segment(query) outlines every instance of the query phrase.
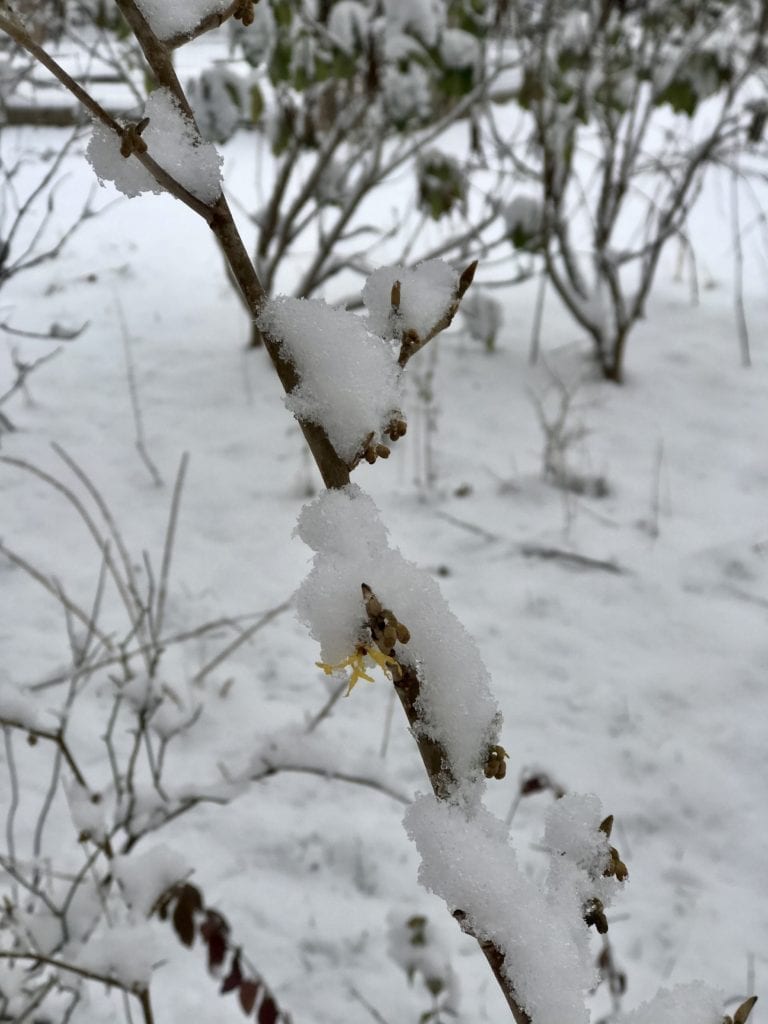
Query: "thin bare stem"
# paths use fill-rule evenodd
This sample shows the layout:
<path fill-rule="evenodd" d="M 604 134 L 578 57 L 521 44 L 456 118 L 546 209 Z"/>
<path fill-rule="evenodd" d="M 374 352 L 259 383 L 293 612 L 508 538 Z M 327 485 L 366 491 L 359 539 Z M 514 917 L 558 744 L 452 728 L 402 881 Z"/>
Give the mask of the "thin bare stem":
<path fill-rule="evenodd" d="M 147 469 L 155 486 L 160 487 L 164 484 L 161 476 L 147 449 L 141 406 L 139 400 L 138 388 L 131 347 L 131 341 L 123 307 L 117 295 L 115 301 L 123 344 L 129 393 L 136 434 L 135 446 L 143 463 Z"/>
<path fill-rule="evenodd" d="M 154 631 L 156 636 L 161 635 L 166 604 L 172 555 L 175 539 L 181 498 L 189 460 L 189 452 L 184 452 L 181 459 L 174 486 L 165 538 L 161 568 L 156 603 L 156 609 L 154 619 Z"/>
<path fill-rule="evenodd" d="M 291 607 L 292 603 L 292 597 L 271 609 L 253 624 L 245 630 L 199 669 L 191 681 L 196 684 L 201 684 L 207 675 L 226 660 L 241 646 L 249 641 L 259 631 Z"/>

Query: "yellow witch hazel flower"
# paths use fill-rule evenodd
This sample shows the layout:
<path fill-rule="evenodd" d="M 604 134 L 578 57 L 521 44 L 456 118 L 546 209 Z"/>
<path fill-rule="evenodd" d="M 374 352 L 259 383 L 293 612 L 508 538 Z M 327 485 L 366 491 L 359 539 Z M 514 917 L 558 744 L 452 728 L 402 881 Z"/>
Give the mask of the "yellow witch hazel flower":
<path fill-rule="evenodd" d="M 388 666 L 397 664 L 396 659 L 382 652 L 373 645 L 369 648 L 360 644 L 353 653 L 336 665 L 332 665 L 324 662 L 316 662 L 317 667 L 321 668 L 327 676 L 350 668 L 351 672 L 348 678 L 348 689 L 345 696 L 349 695 L 359 679 L 374 683 L 374 678 L 366 672 L 366 658 L 378 665 L 389 679 L 393 678 L 392 671 Z"/>

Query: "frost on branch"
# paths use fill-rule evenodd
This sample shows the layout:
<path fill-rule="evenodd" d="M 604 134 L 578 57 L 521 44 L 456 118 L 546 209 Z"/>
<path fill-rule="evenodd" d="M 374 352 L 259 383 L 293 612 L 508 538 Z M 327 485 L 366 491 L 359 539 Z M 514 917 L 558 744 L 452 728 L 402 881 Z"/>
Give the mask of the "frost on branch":
<path fill-rule="evenodd" d="M 221 193 L 221 158 L 212 144 L 202 141 L 197 131 L 168 89 L 161 88 L 152 92 L 146 102 L 143 116 L 148 119 L 148 124 L 141 137 L 147 146 L 148 154 L 181 185 L 203 202 L 214 203 Z M 112 181 L 118 190 L 129 197 L 134 197 L 144 192 L 162 194 L 165 190 L 133 154 L 126 157 L 121 154 L 121 139 L 113 130 L 97 122 L 94 127 L 86 155 L 101 183 Z"/>
<path fill-rule="evenodd" d="M 366 582 L 383 605 L 390 607 L 411 633 L 408 643 L 394 645 L 399 664 L 416 669 L 420 684 L 417 706 L 421 733 L 443 747 L 459 790 L 453 795 L 465 797 L 470 803 L 479 798 L 488 748 L 498 742 L 500 715 L 489 686 L 489 676 L 474 643 L 448 607 L 432 577 L 390 547 L 387 532 L 372 500 L 353 484 L 343 489 L 326 492 L 302 510 L 297 529 L 299 536 L 316 552 L 313 568 L 298 592 L 298 612 L 321 647 L 321 658 L 332 665 L 341 662 L 362 645 L 371 644 L 360 586 Z"/>
<path fill-rule="evenodd" d="M 577 897 L 538 885 L 522 871 L 508 839 L 506 825 L 481 806 L 468 815 L 464 809 L 446 801 L 439 801 L 431 796 L 420 796 L 405 814 L 405 825 L 421 856 L 420 882 L 446 901 L 451 912 L 456 912 L 464 928 L 482 942 L 491 942 L 505 958 L 502 970 L 521 1005 L 536 1024 L 587 1024 L 589 1017 L 584 997 L 596 980 L 588 932 Z"/>
<path fill-rule="evenodd" d="M 278 297 L 265 303 L 257 322 L 260 329 L 279 342 L 284 356 L 294 365 L 299 377 L 299 384 L 286 399 L 286 406 L 300 419 L 321 426 L 339 457 L 351 464 L 371 440 L 380 438 L 398 412 L 402 399 L 400 372 L 394 349 L 380 337 L 370 333 L 362 319 L 347 311 L 331 307 L 321 300 Z M 361 580 L 357 580 L 355 593 L 358 597 Z"/>
<path fill-rule="evenodd" d="M 178 35 L 190 35 L 201 21 L 210 15 L 224 12 L 229 5 L 229 0 L 136 0 L 139 9 L 146 19 L 155 35 L 164 41 Z"/>
<path fill-rule="evenodd" d="M 368 325 L 370 330 L 386 338 L 399 338 L 407 331 L 413 331 L 420 337 L 426 337 L 441 320 L 454 302 L 459 282 L 459 273 L 442 260 L 430 260 L 410 269 L 399 266 L 388 266 L 379 268 L 368 277 L 362 296 L 369 313 Z M 400 282 L 399 304 L 395 310 L 392 305 L 392 289 L 396 281 Z"/>

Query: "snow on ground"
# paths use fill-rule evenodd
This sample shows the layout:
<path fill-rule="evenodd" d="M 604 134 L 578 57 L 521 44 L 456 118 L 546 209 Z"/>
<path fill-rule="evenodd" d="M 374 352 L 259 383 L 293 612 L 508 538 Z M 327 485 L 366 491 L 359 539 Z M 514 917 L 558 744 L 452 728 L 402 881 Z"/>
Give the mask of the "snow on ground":
<path fill-rule="evenodd" d="M 768 358 L 764 254 L 752 238 L 747 283 L 754 367 L 741 369 L 731 308 L 729 251 L 714 191 L 698 212 L 693 228 L 702 275 L 713 279 L 693 308 L 669 252 L 648 314 L 629 343 L 627 384 L 620 389 L 591 379 L 584 342 L 552 300 L 543 323 L 547 368 L 526 363 L 535 284 L 502 294 L 506 321 L 492 355 L 455 329 L 439 342 L 435 367 L 437 430 L 428 438 L 413 386 L 405 404 L 411 428 L 387 463 L 359 467 L 354 478 L 375 500 L 402 554 L 435 573 L 446 597 L 481 649 L 505 718 L 501 741 L 511 755 L 507 780 L 488 784 L 488 805 L 503 817 L 513 799 L 519 770 L 539 766 L 570 791 L 593 792 L 616 818 L 614 840 L 630 869 L 630 881 L 608 912 L 615 958 L 628 975 L 627 1010 L 660 987 L 702 978 L 733 997 L 744 995 L 752 964 L 757 992 L 768 993 L 766 843 L 768 608 Z M 142 550 L 159 559 L 175 470 L 183 451 L 191 453 L 172 571 L 167 626 L 179 630 L 221 616 L 258 615 L 288 599 L 307 573 L 312 553 L 292 534 L 301 505 L 318 486 L 265 355 L 242 348 L 248 332 L 206 227 L 172 199 L 152 197 L 117 204 L 87 225 L 60 259 L 2 294 L 5 320 L 28 327 L 90 320 L 90 328 L 3 408 L 18 430 L 2 437 L 2 455 L 26 460 L 72 483 L 73 477 L 49 446 L 55 440 L 85 467 L 114 511 L 140 573 Z M 228 806 L 202 805 L 154 836 L 194 868 L 193 880 L 232 924 L 233 933 L 298 1023 L 331 1024 L 372 1020 L 363 999 L 391 1023 L 413 1021 L 431 1004 L 387 955 L 389 914 L 425 912 L 443 936 L 460 981 L 462 1021 L 505 1021 L 507 1015 L 480 953 L 416 881 L 418 857 L 402 826 L 403 805 L 382 792 L 312 776 L 283 774 L 253 785 Z M 323 704 L 332 685 L 315 666 L 317 649 L 290 611 L 279 615 L 193 691 L 203 713 L 172 755 L 176 782 L 210 784 L 243 766 L 275 731 L 303 725 Z M 70 507 L 39 480 L 5 463 L 0 466 L 0 537 L 87 605 L 93 597 L 101 556 Z M 389 699 L 381 677 L 341 700 L 314 732 L 331 764 L 362 766 L 408 796 L 428 788 L 415 748 L 397 709 L 383 757 Z M 4 694 L 50 676 L 67 663 L 67 635 L 59 605 L 17 567 L 0 562 L 0 687 Z M 610 493 L 602 499 L 566 497 L 541 478 L 543 440 L 529 393 L 556 401 L 551 372 L 578 387 L 575 414 L 589 430 L 571 453 L 575 470 L 604 476 Z M 205 975 L 201 950 L 186 951 L 164 933 L 166 963 L 152 981 L 157 1022 L 241 1020 Z M 97 759 L 110 682 L 99 676 L 82 699 L 72 733 L 95 780 L 107 771 Z M 519 858 L 536 878 L 546 873 L 546 859 L 536 847 L 551 797 L 545 793 L 521 801 L 511 826 Z M 127 323 L 147 446 L 165 482 L 156 488 L 136 452 L 119 310 Z M 181 687 L 232 636 L 224 633 L 168 649 L 166 676 Z M 64 802 L 52 820 L 49 851 L 66 864 L 80 863 L 76 832 Z M 26 754 L 24 815 L 35 813 L 45 786 L 40 747 Z M 113 1020 L 123 1006 L 93 986 L 75 1020 Z M 35 714 L 47 714 L 64 695 L 55 687 L 34 696 Z M 438 478 L 424 486 L 423 451 L 429 442 Z M 578 554 L 601 565 L 539 556 L 551 548 Z M 427 350 L 415 359 L 408 373 L 425 372 Z M 45 343 L 25 343 L 28 357 L 49 350 Z M 768 1022 L 760 1002 L 750 1021 Z M 104 622 L 120 621 L 111 601 Z"/>

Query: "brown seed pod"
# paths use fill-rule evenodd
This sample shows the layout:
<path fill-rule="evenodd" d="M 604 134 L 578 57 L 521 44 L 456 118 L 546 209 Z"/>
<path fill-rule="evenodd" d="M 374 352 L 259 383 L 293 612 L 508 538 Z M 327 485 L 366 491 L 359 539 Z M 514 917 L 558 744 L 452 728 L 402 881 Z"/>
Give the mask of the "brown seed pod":
<path fill-rule="evenodd" d="M 386 459 L 390 457 L 391 451 L 386 445 L 381 444 L 377 444 L 375 450 L 376 455 L 381 458 Z"/>
<path fill-rule="evenodd" d="M 407 627 L 403 624 L 398 622 L 396 625 L 396 629 L 397 639 L 400 643 L 405 644 L 409 642 L 410 638 L 410 633 Z"/>

